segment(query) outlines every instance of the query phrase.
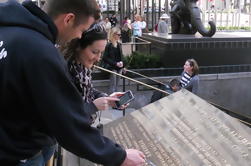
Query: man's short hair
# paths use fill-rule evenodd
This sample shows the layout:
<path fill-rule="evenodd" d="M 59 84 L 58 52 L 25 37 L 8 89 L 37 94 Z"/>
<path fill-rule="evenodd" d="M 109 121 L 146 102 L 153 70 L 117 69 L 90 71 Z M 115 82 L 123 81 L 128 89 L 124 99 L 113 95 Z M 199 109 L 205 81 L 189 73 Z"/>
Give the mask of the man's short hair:
<path fill-rule="evenodd" d="M 171 87 L 178 86 L 180 86 L 180 81 L 179 80 L 174 78 L 174 79 L 171 80 L 169 84 L 170 84 Z"/>
<path fill-rule="evenodd" d="M 57 18 L 60 14 L 71 13 L 75 14 L 76 18 L 75 24 L 77 25 L 81 23 L 87 19 L 89 17 L 94 17 L 94 19 L 98 20 L 100 17 L 100 10 L 96 1 L 94 0 L 46 0 L 46 2 L 44 8 L 44 9 L 49 16 L 53 19 Z"/>

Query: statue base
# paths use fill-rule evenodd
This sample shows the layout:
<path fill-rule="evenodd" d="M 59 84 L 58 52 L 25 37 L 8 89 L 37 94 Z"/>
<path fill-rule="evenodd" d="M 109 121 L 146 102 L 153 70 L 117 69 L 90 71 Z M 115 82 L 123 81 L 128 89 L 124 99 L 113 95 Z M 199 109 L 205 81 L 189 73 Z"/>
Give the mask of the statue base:
<path fill-rule="evenodd" d="M 161 61 L 164 62 L 163 67 L 182 67 L 186 59 L 191 58 L 195 58 L 200 66 L 209 66 L 232 65 L 251 64 L 251 58 L 250 54 L 251 50 L 251 32 L 218 32 L 212 37 L 204 37 L 197 33 L 195 35 L 177 34 L 171 34 L 149 33 L 145 33 L 141 38 L 150 42 L 151 42 L 151 53 L 156 54 L 161 56 Z M 137 50 L 141 52 L 148 50 L 145 45 L 137 45 Z"/>

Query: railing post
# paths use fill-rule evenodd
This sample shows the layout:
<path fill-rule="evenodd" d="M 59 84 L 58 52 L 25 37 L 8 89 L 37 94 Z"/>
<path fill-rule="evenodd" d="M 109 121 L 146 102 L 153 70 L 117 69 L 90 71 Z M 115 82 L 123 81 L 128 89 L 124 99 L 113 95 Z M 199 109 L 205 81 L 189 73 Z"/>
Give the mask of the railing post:
<path fill-rule="evenodd" d="M 122 84 L 123 88 L 123 92 L 125 92 L 125 78 L 123 76 L 123 86 Z M 125 116 L 125 109 L 123 109 L 123 110 L 122 113 L 123 111 L 123 116 Z"/>
<path fill-rule="evenodd" d="M 149 53 L 151 56 L 151 44 L 152 43 L 148 44 L 149 48 Z"/>

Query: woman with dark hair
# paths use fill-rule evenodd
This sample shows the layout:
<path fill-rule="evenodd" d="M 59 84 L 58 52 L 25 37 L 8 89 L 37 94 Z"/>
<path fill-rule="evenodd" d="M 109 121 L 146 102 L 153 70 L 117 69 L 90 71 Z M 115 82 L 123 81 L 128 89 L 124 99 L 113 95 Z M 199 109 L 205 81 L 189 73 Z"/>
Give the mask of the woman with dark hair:
<path fill-rule="evenodd" d="M 75 39 L 70 42 L 62 51 L 65 56 L 70 74 L 72 78 L 73 83 L 75 84 L 82 96 L 87 108 L 92 116 L 92 120 L 95 120 L 96 116 L 96 112 L 99 110 L 107 110 L 110 106 L 113 107 L 114 105 L 114 101 L 118 100 L 116 96 L 123 94 L 123 93 L 116 92 L 109 96 L 107 94 L 100 92 L 93 87 L 92 82 L 92 78 L 91 74 L 92 72 L 92 68 L 94 64 L 100 61 L 101 56 L 105 49 L 107 42 L 107 34 L 105 28 L 100 24 L 93 24 L 90 29 L 83 33 L 81 39 Z"/>
<path fill-rule="evenodd" d="M 186 89 L 195 94 L 199 93 L 198 92 L 199 80 L 198 72 L 199 74 L 199 68 L 197 62 L 193 59 L 187 59 L 184 65 L 184 69 L 182 73 L 181 78 L 180 80 L 176 79 L 172 79 L 166 86 L 161 85 L 159 88 L 171 94 L 179 90 L 180 90 L 181 87 Z M 152 96 L 151 99 L 150 103 L 154 102 L 166 96 L 164 93 L 158 91 L 154 91 Z"/>
<path fill-rule="evenodd" d="M 191 59 L 187 59 L 184 65 L 184 71 L 182 73 L 180 82 L 181 86 L 182 87 L 192 92 L 192 93 L 196 94 L 198 93 L 199 79 L 198 72 L 199 74 L 199 67 L 196 61 L 197 60 Z"/>
<path fill-rule="evenodd" d="M 106 94 L 100 92 L 93 88 L 91 74 L 93 65 L 99 61 L 104 50 L 107 42 L 107 34 L 103 26 L 99 24 L 94 24 L 90 29 L 83 33 L 81 39 L 76 39 L 71 41 L 67 47 L 63 49 L 63 52 L 67 61 L 70 74 L 74 83 L 83 97 L 85 109 L 90 113 L 90 125 L 93 121 L 92 115 L 95 115 L 98 110 L 106 110 L 110 106 L 115 107 L 114 101 L 118 101 L 117 97 L 124 93 L 117 92 L 110 95 L 110 97 Z M 135 149 L 126 149 L 126 155 L 125 159 L 121 165 L 122 166 L 143 165 L 145 162 L 145 157 L 143 153 Z M 118 144 L 116 148 L 121 148 Z M 96 152 L 102 154 L 105 152 Z M 110 148 L 108 144 L 107 149 Z M 113 163 L 114 166 L 118 164 Z M 123 108 L 126 106 L 122 106 Z"/>
<path fill-rule="evenodd" d="M 131 20 L 127 17 L 125 17 L 122 23 L 123 27 L 122 25 L 121 31 L 122 43 L 125 43 L 130 41 L 130 36 L 132 27 L 131 29 Z"/>

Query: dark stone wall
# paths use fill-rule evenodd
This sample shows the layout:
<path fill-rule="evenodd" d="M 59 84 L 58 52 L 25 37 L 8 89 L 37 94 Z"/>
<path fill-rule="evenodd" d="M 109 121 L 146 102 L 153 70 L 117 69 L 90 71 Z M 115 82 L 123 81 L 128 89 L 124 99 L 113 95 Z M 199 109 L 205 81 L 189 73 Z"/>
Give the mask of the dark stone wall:
<path fill-rule="evenodd" d="M 224 107 L 228 109 L 247 116 L 251 116 L 251 110 L 250 112 L 251 107 L 250 103 L 251 97 L 251 87 L 250 89 L 251 81 L 251 72 L 242 72 L 238 73 L 233 73 L 211 74 L 203 74 L 199 75 L 200 79 L 199 89 L 198 96 L 209 101 Z M 129 107 L 133 108 L 138 109 L 148 104 L 149 104 L 151 97 L 154 91 L 144 86 L 135 84 L 134 82 L 126 80 L 126 90 L 131 90 L 135 96 L 135 100 L 131 102 Z M 101 80 L 97 81 L 94 81 L 95 83 L 94 87 L 102 91 L 107 92 L 109 85 L 109 80 Z M 161 82 L 166 83 L 171 79 L 176 78 L 180 79 L 180 76 L 175 76 L 173 77 L 164 77 L 154 78 Z M 156 87 L 158 86 L 153 85 L 151 81 L 141 78 L 143 79 L 136 79 L 138 80 Z M 118 91 L 122 91 L 122 80 L 121 85 Z"/>
<path fill-rule="evenodd" d="M 193 35 L 173 35 L 166 37 L 150 34 L 144 34 L 142 38 L 146 40 L 151 42 L 151 50 L 152 54 L 156 54 L 160 55 L 164 67 L 180 67 L 184 65 L 185 60 L 189 58 L 193 58 L 197 60 L 199 66 L 209 66 L 230 65 L 251 64 L 251 38 L 245 38 L 225 36 L 219 36 L 215 38 L 197 38 Z M 146 49 L 142 46 L 138 46 L 138 51 L 144 52 Z M 184 37 L 182 40 L 182 36 Z"/>

